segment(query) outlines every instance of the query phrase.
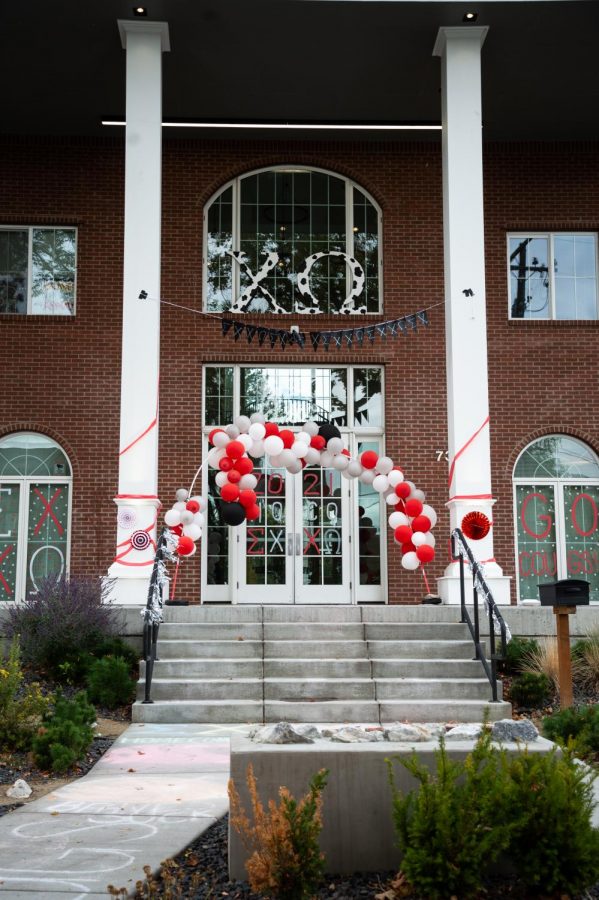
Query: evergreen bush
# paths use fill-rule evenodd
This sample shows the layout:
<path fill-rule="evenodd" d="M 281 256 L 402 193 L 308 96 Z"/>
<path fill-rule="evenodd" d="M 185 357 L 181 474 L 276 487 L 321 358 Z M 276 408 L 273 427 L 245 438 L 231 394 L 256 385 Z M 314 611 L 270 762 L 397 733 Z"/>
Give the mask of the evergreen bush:
<path fill-rule="evenodd" d="M 536 674 L 527 672 L 514 678 L 511 684 L 510 691 L 511 700 L 523 707 L 529 708 L 543 706 L 551 695 L 552 689 L 552 685 L 548 677 L 542 673 Z"/>
<path fill-rule="evenodd" d="M 590 705 L 576 708 L 571 706 L 543 719 L 543 733 L 547 738 L 560 744 L 565 747 L 572 743 L 579 754 L 599 753 L 599 705 Z"/>
<path fill-rule="evenodd" d="M 102 658 L 94 660 L 90 667 L 86 677 L 87 690 L 90 700 L 94 703 L 112 709 L 130 702 L 135 690 L 135 682 L 130 675 L 130 666 L 122 657 L 106 656 Z"/>
<path fill-rule="evenodd" d="M 12 640 L 8 657 L 0 667 L 0 747 L 6 749 L 29 750 L 34 735 L 43 717 L 48 710 L 53 699 L 51 695 L 43 697 L 39 684 L 24 685 L 24 675 L 21 664 L 19 638 L 16 634 Z"/>
<path fill-rule="evenodd" d="M 500 664 L 503 672 L 507 675 L 511 676 L 519 674 L 522 670 L 521 667 L 524 660 L 532 653 L 538 650 L 539 646 L 537 640 L 514 636 L 507 644 L 502 653 L 503 659 Z"/>
<path fill-rule="evenodd" d="M 32 743 L 34 761 L 40 768 L 58 773 L 66 771 L 78 760 L 82 758 L 91 744 L 94 735 L 92 725 L 95 720 L 95 709 L 89 703 L 85 692 L 78 692 L 71 701 L 61 696 L 57 700 L 53 713 L 46 716 L 44 721 Z"/>

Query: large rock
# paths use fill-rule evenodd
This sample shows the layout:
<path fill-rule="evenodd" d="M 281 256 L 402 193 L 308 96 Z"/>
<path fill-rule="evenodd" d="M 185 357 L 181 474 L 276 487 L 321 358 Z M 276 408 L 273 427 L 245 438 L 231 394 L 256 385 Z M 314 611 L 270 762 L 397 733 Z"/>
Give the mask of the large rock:
<path fill-rule="evenodd" d="M 17 779 L 13 785 L 6 790 L 6 795 L 11 798 L 16 799 L 27 799 L 32 794 L 32 790 L 25 780 L 21 779 Z"/>
<path fill-rule="evenodd" d="M 480 723 L 464 723 L 456 726 L 450 729 L 445 736 L 446 741 L 469 740 L 477 740 L 481 735 L 483 727 Z"/>
<path fill-rule="evenodd" d="M 531 720 L 527 719 L 516 720 L 508 719 L 503 719 L 493 723 L 492 730 L 492 740 L 500 742 L 532 742 L 537 740 L 539 736 L 539 732 Z"/>
<path fill-rule="evenodd" d="M 437 723 L 423 723 L 422 727 L 431 735 L 430 739 L 434 740 L 438 740 L 438 737 L 445 736 L 447 729 L 444 723 L 435 722 Z"/>
<path fill-rule="evenodd" d="M 257 743 L 270 744 L 309 744 L 314 743 L 315 738 L 306 733 L 302 733 L 299 729 L 287 722 L 281 722 L 274 724 L 265 726 L 256 730 L 252 735 L 252 740 Z"/>
<path fill-rule="evenodd" d="M 294 724 L 293 727 L 298 733 L 304 736 L 309 738 L 313 741 L 319 740 L 323 736 L 318 728 L 313 725 L 304 723 Z"/>
<path fill-rule="evenodd" d="M 358 726 L 346 726 L 334 732 L 331 737 L 331 741 L 347 743 L 368 742 L 379 742 L 385 740 L 384 733 L 380 730 L 367 730 Z"/>
<path fill-rule="evenodd" d="M 388 741 L 405 742 L 420 742 L 429 741 L 434 738 L 425 726 L 415 724 L 394 723 L 385 730 L 385 736 Z"/>

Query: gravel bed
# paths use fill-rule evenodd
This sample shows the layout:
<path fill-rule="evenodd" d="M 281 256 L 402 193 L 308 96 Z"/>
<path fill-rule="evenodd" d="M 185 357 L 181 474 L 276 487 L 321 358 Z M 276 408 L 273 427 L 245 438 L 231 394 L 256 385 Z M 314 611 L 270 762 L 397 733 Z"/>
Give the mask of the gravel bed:
<path fill-rule="evenodd" d="M 116 739 L 113 735 L 104 737 L 95 737 L 85 757 L 65 772 L 57 775 L 52 775 L 37 768 L 32 761 L 31 755 L 27 753 L 17 752 L 3 754 L 0 758 L 0 784 L 6 785 L 13 784 L 19 777 L 25 780 L 32 779 L 47 779 L 51 777 L 58 777 L 66 779 L 81 777 L 87 773 L 110 747 Z M 4 814 L 7 810 L 5 806 L 2 810 Z"/>

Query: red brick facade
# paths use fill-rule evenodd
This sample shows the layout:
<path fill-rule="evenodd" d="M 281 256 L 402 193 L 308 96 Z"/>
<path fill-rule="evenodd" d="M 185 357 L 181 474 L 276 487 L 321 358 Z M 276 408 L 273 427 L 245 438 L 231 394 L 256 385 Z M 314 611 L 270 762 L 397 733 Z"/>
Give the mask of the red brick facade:
<path fill-rule="evenodd" d="M 118 473 L 122 274 L 124 153 L 121 140 L 15 140 L 1 145 L 2 224 L 78 225 L 77 315 L 73 318 L 0 316 L 3 391 L 0 418 L 0 435 L 25 429 L 43 432 L 57 440 L 69 455 L 74 469 L 71 571 L 104 574 L 113 558 L 116 529 L 114 503 Z M 533 438 L 555 431 L 575 435 L 599 452 L 599 429 L 594 408 L 598 368 L 596 342 L 598 323 L 508 321 L 506 232 L 512 230 L 599 230 L 599 145 L 504 144 L 485 147 L 485 188 L 488 339 L 494 507 L 495 556 L 507 575 L 515 575 L 511 471 L 518 454 Z M 171 301 L 201 309 L 203 207 L 222 183 L 245 171 L 276 164 L 314 165 L 350 177 L 376 197 L 383 211 L 384 318 L 394 318 L 443 300 L 443 253 L 441 156 L 439 143 L 261 142 L 165 141 L 163 161 L 163 201 L 162 294 Z M 437 560 L 429 574 L 440 575 L 447 560 L 447 465 L 434 452 L 446 449 L 445 355 L 443 306 L 433 310 L 429 329 L 349 351 L 278 350 L 285 362 L 382 364 L 386 372 L 386 449 L 439 511 Z M 169 505 L 176 487 L 187 484 L 200 456 L 202 363 L 272 363 L 272 350 L 221 337 L 219 321 L 164 306 L 161 327 L 160 496 Z M 403 571 L 393 541 L 389 543 L 389 602 L 417 602 L 424 594 L 422 575 Z M 199 598 L 199 554 L 184 565 L 180 593 L 191 599 Z M 319 317 L 318 328 L 339 327 L 339 318 Z M 277 317 L 253 315 L 251 321 L 280 322 Z M 360 322 L 380 320 L 381 315 L 361 317 Z"/>

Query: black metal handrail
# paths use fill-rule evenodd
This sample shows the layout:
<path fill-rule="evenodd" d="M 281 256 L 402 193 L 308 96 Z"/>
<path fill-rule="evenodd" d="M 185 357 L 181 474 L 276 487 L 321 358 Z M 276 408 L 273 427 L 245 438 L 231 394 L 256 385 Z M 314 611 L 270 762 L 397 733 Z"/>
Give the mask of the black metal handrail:
<path fill-rule="evenodd" d="M 476 659 L 480 660 L 491 686 L 492 702 L 498 702 L 497 679 L 496 667 L 497 661 L 504 658 L 507 641 L 507 631 L 506 624 L 487 584 L 480 565 L 474 556 L 461 530 L 457 528 L 452 532 L 451 539 L 453 560 L 458 559 L 460 576 L 461 621 L 467 624 L 475 646 Z M 484 594 L 489 622 L 490 659 L 487 659 L 480 640 L 480 631 L 478 598 L 479 588 Z M 466 556 L 471 569 L 473 582 L 473 623 L 466 606 L 465 575 L 464 570 L 464 555 Z M 502 653 L 496 654 L 495 627 L 496 622 L 500 629 Z"/>
<path fill-rule="evenodd" d="M 157 659 L 157 644 L 160 624 L 162 620 L 161 610 L 162 606 L 161 597 L 156 607 L 156 598 L 161 589 L 159 582 L 159 575 L 160 567 L 164 562 L 167 551 L 167 529 L 163 528 L 157 542 L 153 566 L 149 586 L 146 606 L 143 612 L 144 619 L 143 630 L 143 657 L 145 661 L 145 687 L 143 704 L 152 704 L 151 691 L 154 663 Z"/>

